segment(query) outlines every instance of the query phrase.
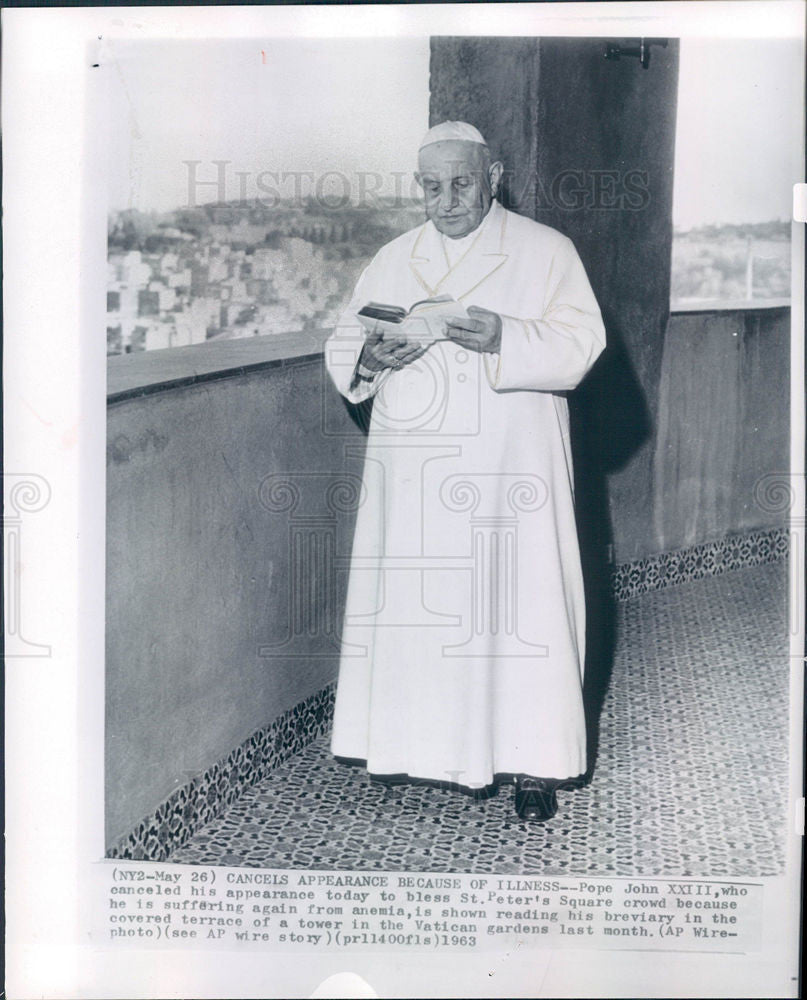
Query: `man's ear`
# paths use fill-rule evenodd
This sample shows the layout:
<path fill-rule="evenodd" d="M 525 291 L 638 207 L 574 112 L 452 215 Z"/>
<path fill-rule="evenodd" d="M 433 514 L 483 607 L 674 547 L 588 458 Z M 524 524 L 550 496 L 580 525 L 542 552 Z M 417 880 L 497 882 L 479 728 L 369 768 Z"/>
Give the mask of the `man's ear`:
<path fill-rule="evenodd" d="M 499 161 L 495 161 L 488 169 L 488 175 L 492 196 L 496 196 L 499 190 L 503 173 L 503 163 Z"/>
<path fill-rule="evenodd" d="M 422 179 L 421 180 L 421 175 L 418 171 L 414 172 L 413 176 L 417 183 L 419 187 L 423 188 Z"/>

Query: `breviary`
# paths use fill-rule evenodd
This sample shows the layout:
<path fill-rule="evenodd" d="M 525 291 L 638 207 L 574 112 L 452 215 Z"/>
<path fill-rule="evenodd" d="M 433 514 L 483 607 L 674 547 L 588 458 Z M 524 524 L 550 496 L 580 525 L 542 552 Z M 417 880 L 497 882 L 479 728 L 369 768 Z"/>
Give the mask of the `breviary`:
<path fill-rule="evenodd" d="M 408 311 L 399 306 L 368 302 L 357 314 L 360 322 L 371 332 L 380 328 L 386 334 L 392 334 L 404 337 L 407 341 L 424 345 L 448 339 L 445 329 L 445 320 L 451 318 L 468 318 L 468 314 L 464 306 L 447 293 L 436 297 L 416 302 Z"/>

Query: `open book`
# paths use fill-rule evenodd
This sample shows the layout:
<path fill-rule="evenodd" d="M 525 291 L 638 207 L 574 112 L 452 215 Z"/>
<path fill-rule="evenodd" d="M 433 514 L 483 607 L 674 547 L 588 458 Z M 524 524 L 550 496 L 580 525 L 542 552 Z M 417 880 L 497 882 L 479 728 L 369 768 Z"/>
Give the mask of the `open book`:
<path fill-rule="evenodd" d="M 403 336 L 406 340 L 424 345 L 448 339 L 445 330 L 445 319 L 450 318 L 467 318 L 468 314 L 464 306 L 449 295 L 445 294 L 433 298 L 417 302 L 408 311 L 398 306 L 370 302 L 357 313 L 360 322 L 370 331 L 379 328 L 387 335 Z"/>

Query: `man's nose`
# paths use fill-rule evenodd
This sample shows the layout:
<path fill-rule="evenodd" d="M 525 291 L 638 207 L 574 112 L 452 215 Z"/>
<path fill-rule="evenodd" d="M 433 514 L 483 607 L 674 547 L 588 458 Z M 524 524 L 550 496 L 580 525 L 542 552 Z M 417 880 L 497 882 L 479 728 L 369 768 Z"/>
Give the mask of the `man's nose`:
<path fill-rule="evenodd" d="M 452 185 L 448 185 L 441 190 L 439 206 L 440 211 L 444 213 L 454 208 L 457 203 L 457 195 Z"/>

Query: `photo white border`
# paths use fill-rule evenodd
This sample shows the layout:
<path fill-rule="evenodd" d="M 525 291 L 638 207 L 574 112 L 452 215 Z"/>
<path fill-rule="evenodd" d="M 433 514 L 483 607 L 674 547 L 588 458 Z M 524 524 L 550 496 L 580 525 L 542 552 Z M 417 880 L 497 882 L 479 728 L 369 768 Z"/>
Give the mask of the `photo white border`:
<path fill-rule="evenodd" d="M 53 489 L 50 502 L 25 525 L 22 580 L 24 628 L 29 639 L 51 645 L 51 658 L 10 660 L 7 666 L 7 981 L 10 997 L 308 996 L 320 982 L 336 971 L 356 971 L 382 996 L 690 996 L 793 996 L 799 913 L 795 879 L 765 879 L 767 896 L 781 905 L 766 907 L 763 952 L 748 956 L 540 950 L 481 955 L 247 954 L 225 963 L 214 953 L 161 950 L 121 951 L 88 937 L 93 866 L 103 854 L 103 751 L 105 439 L 106 348 L 96 331 L 104 328 L 106 211 L 104 139 L 93 128 L 104 108 L 102 77 L 93 78 L 93 54 L 113 39 L 245 38 L 251 36 L 361 37 L 379 35 L 546 35 L 804 38 L 804 5 L 790 2 L 704 2 L 437 5 L 15 9 L 3 11 L 5 410 L 5 471 L 43 475 Z M 803 284 L 796 280 L 793 304 L 792 469 L 802 511 L 804 469 Z M 792 641 L 792 747 L 800 747 L 804 622 Z M 796 789 L 801 785 L 801 752 L 792 753 L 791 813 L 794 835 L 788 844 L 788 872 L 797 874 L 801 856 Z M 792 607 L 804 609 L 803 551 L 793 560 Z M 804 225 L 794 226 L 794 259 L 803 265 Z"/>

